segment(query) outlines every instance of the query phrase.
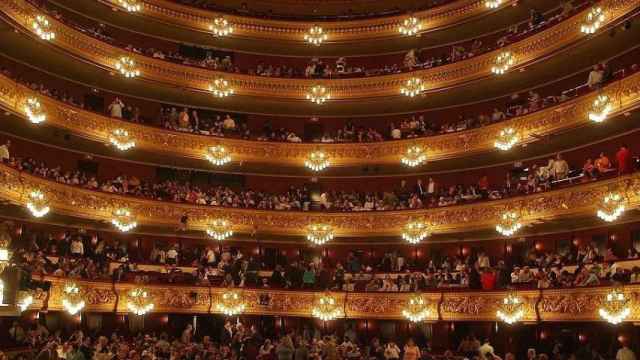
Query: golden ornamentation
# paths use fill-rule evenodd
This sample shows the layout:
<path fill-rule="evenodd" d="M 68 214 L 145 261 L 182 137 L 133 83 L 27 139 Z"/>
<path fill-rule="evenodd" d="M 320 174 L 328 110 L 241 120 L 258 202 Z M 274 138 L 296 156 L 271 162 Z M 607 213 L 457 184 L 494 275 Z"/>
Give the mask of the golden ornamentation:
<path fill-rule="evenodd" d="M 507 211 L 502 214 L 500 221 L 496 226 L 496 231 L 502 235 L 508 237 L 514 235 L 522 226 L 520 220 L 520 216 L 514 211 Z"/>
<path fill-rule="evenodd" d="M 85 307 L 86 303 L 81 294 L 79 286 L 75 283 L 69 283 L 64 286 L 61 301 L 63 307 L 70 315 L 74 315 L 81 311 Z"/>
<path fill-rule="evenodd" d="M 152 310 L 155 306 L 150 295 L 146 289 L 140 288 L 134 288 L 128 292 L 128 296 L 127 307 L 130 312 L 136 315 L 140 316 L 144 315 Z"/>
<path fill-rule="evenodd" d="M 233 33 L 234 29 L 232 25 L 223 17 L 218 17 L 213 20 L 213 23 L 209 25 L 209 29 L 213 34 L 214 36 L 221 37 L 227 36 Z"/>
<path fill-rule="evenodd" d="M 28 195 L 28 199 L 26 205 L 27 208 L 31 213 L 34 217 L 39 218 L 44 216 L 49 213 L 50 209 L 47 203 L 47 201 L 42 191 L 36 189 L 31 191 Z"/>
<path fill-rule="evenodd" d="M 424 239 L 429 236 L 429 228 L 427 224 L 421 221 L 413 221 L 406 224 L 403 231 L 402 236 L 403 239 L 411 244 L 418 244 Z"/>
<path fill-rule="evenodd" d="M 611 192 L 604 196 L 602 201 L 601 206 L 597 211 L 597 216 L 603 220 L 607 222 L 612 222 L 619 218 L 623 214 L 625 210 L 625 202 L 623 196 L 620 194 L 615 192 Z"/>
<path fill-rule="evenodd" d="M 629 305 L 629 300 L 621 289 L 613 289 L 607 294 L 603 303 L 598 312 L 602 318 L 612 324 L 617 325 L 624 321 L 631 313 L 631 309 Z"/>
<path fill-rule="evenodd" d="M 111 144 L 112 144 L 118 149 L 122 151 L 126 151 L 134 147 L 135 147 L 136 143 L 134 139 L 130 136 L 128 131 L 121 128 L 119 128 L 112 131 L 109 138 Z"/>
<path fill-rule="evenodd" d="M 610 98 L 605 94 L 601 94 L 594 100 L 588 115 L 589 120 L 599 123 L 604 122 L 607 118 L 613 108 L 613 105 Z"/>
<path fill-rule="evenodd" d="M 400 92 L 403 95 L 410 97 L 414 97 L 421 94 L 425 90 L 425 86 L 423 80 L 417 77 L 413 77 L 405 81 L 404 86 L 401 87 Z"/>
<path fill-rule="evenodd" d="M 324 32 L 323 28 L 317 25 L 315 25 L 310 28 L 304 36 L 304 40 L 309 43 L 313 45 L 318 46 L 328 39 L 328 35 Z"/>
<path fill-rule="evenodd" d="M 502 4 L 503 0 L 485 0 L 485 6 L 490 9 L 497 9 Z"/>
<path fill-rule="evenodd" d="M 585 17 L 583 22 L 581 26 L 581 32 L 587 34 L 592 34 L 596 32 L 603 24 L 606 18 L 603 9 L 600 7 L 592 7 L 589 11 Z"/>
<path fill-rule="evenodd" d="M 327 224 L 312 224 L 307 227 L 307 239 L 311 242 L 316 245 L 322 245 L 326 243 L 334 238 L 334 231 L 332 226 Z"/>
<path fill-rule="evenodd" d="M 55 39 L 55 32 L 53 31 L 50 23 L 46 17 L 42 15 L 38 15 L 33 19 L 32 27 L 34 31 L 42 40 L 49 41 Z"/>
<path fill-rule="evenodd" d="M 30 97 L 25 101 L 24 110 L 28 120 L 34 124 L 39 124 L 45 121 L 47 117 L 41 104 L 38 98 L 34 97 Z"/>
<path fill-rule="evenodd" d="M 115 67 L 120 73 L 122 75 L 127 78 L 132 78 L 140 76 L 141 72 L 136 65 L 136 61 L 132 57 L 126 56 L 122 56 L 115 62 Z"/>
<path fill-rule="evenodd" d="M 130 210 L 126 208 L 118 208 L 113 212 L 113 216 L 111 220 L 112 224 L 122 232 L 127 232 L 131 230 L 137 226 L 137 222 L 136 222 L 135 218 Z"/>
<path fill-rule="evenodd" d="M 500 133 L 494 144 L 496 148 L 497 148 L 503 151 L 507 151 L 511 149 L 515 145 L 516 145 L 519 140 L 516 130 L 512 128 L 504 128 Z"/>
<path fill-rule="evenodd" d="M 515 58 L 514 54 L 510 51 L 503 51 L 496 57 L 494 61 L 494 65 L 491 69 L 492 73 L 497 75 L 501 75 L 505 73 L 513 66 L 515 62 Z"/>
<path fill-rule="evenodd" d="M 223 98 L 234 94 L 234 89 L 230 85 L 228 81 L 221 77 L 219 77 L 212 82 L 209 86 L 209 90 L 215 97 Z"/>
<path fill-rule="evenodd" d="M 220 145 L 216 145 L 208 148 L 205 156 L 210 163 L 217 166 L 221 166 L 226 164 L 231 161 L 231 156 L 226 147 Z"/>
<path fill-rule="evenodd" d="M 214 219 L 209 225 L 206 230 L 206 233 L 211 237 L 219 241 L 221 241 L 233 235 L 233 232 L 231 224 L 228 220 L 222 219 Z"/>
<path fill-rule="evenodd" d="M 422 28 L 422 22 L 416 17 L 413 16 L 406 18 L 398 28 L 398 31 L 403 35 L 410 36 L 417 35 Z"/>
<path fill-rule="evenodd" d="M 508 324 L 513 324 L 519 321 L 523 318 L 524 314 L 524 308 L 522 299 L 517 296 L 515 292 L 510 292 L 503 300 L 500 305 L 498 311 L 497 309 L 496 315 L 499 319 Z"/>
<path fill-rule="evenodd" d="M 328 293 L 321 295 L 316 302 L 311 312 L 313 316 L 323 321 L 330 321 L 345 315 L 340 305 L 337 301 L 335 297 Z"/>
<path fill-rule="evenodd" d="M 240 314 L 244 312 L 246 305 L 242 297 L 242 292 L 235 290 L 227 290 L 220 296 L 219 301 L 216 306 L 216 309 L 223 314 L 227 316 L 235 316 Z"/>
<path fill-rule="evenodd" d="M 424 299 L 420 293 L 410 296 L 405 307 L 402 311 L 403 316 L 412 322 L 420 322 L 424 320 L 430 316 L 431 312 L 428 307 Z"/>
<path fill-rule="evenodd" d="M 405 165 L 411 167 L 415 167 L 425 163 L 427 159 L 427 155 L 425 149 L 418 145 L 415 145 L 407 148 L 405 155 L 401 158 L 401 162 Z"/>
<path fill-rule="evenodd" d="M 326 87 L 319 85 L 315 85 L 307 92 L 306 97 L 307 99 L 316 104 L 321 105 L 331 98 L 329 91 Z"/>
<path fill-rule="evenodd" d="M 132 13 L 141 11 L 142 9 L 142 5 L 140 4 L 138 0 L 117 0 L 121 7 L 122 7 L 128 12 Z"/>
<path fill-rule="evenodd" d="M 322 171 L 330 165 L 330 161 L 327 155 L 322 151 L 315 151 L 310 153 L 305 160 L 305 166 L 315 172 Z"/>

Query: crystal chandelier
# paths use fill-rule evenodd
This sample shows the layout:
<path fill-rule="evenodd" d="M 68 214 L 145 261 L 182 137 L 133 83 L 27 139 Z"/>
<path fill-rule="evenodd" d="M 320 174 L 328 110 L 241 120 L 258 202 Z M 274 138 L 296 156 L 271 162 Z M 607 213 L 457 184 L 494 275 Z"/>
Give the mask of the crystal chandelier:
<path fill-rule="evenodd" d="M 126 151 L 136 146 L 135 140 L 132 139 L 127 131 L 123 129 L 119 128 L 112 131 L 109 138 L 110 142 L 118 149 L 122 151 Z"/>
<path fill-rule="evenodd" d="M 139 316 L 144 315 L 150 311 L 154 308 L 154 304 L 148 292 L 141 288 L 133 288 L 128 294 L 128 300 L 127 307 L 129 311 Z"/>
<path fill-rule="evenodd" d="M 596 123 L 600 123 L 607 119 L 607 117 L 612 110 L 613 106 L 611 100 L 608 96 L 604 94 L 600 94 L 594 101 L 591 106 L 590 110 L 588 113 L 588 118 Z"/>
<path fill-rule="evenodd" d="M 410 97 L 414 97 L 420 94 L 425 91 L 425 87 L 424 83 L 421 78 L 414 77 L 407 80 L 404 85 L 400 90 L 401 94 Z"/>
<path fill-rule="evenodd" d="M 55 39 L 55 32 L 52 31 L 50 23 L 46 17 L 41 15 L 37 15 L 34 19 L 32 23 L 32 27 L 34 31 L 42 40 L 49 41 Z"/>
<path fill-rule="evenodd" d="M 413 221 L 408 223 L 404 226 L 404 230 L 402 234 L 403 239 L 411 244 L 418 244 L 424 239 L 429 236 L 429 230 L 428 226 L 424 222 L 418 221 Z"/>
<path fill-rule="evenodd" d="M 310 153 L 309 153 L 304 163 L 306 167 L 312 170 L 317 172 L 322 170 L 328 167 L 330 163 L 328 156 L 322 151 L 315 151 Z"/>
<path fill-rule="evenodd" d="M 515 62 L 515 57 L 510 51 L 504 51 L 496 57 L 494 61 L 494 65 L 491 70 L 493 74 L 501 75 L 508 71 Z"/>
<path fill-rule="evenodd" d="M 313 25 L 304 36 L 304 40 L 313 45 L 319 46 L 322 43 L 328 39 L 328 35 L 325 33 L 322 27 L 315 25 Z"/>
<path fill-rule="evenodd" d="M 608 322 L 615 325 L 619 324 L 623 321 L 630 315 L 631 311 L 629 304 L 629 299 L 626 298 L 621 289 L 614 289 L 606 295 L 606 297 L 599 309 L 599 315 Z"/>
<path fill-rule="evenodd" d="M 425 150 L 421 146 L 415 145 L 408 148 L 405 154 L 401 159 L 402 163 L 410 167 L 415 167 L 424 163 L 427 159 L 427 155 Z"/>
<path fill-rule="evenodd" d="M 512 211 L 508 211 L 503 213 L 501 217 L 500 221 L 496 226 L 496 231 L 504 236 L 511 236 L 517 232 L 523 225 L 519 222 L 519 216 L 516 212 Z"/>
<path fill-rule="evenodd" d="M 208 148 L 205 156 L 208 161 L 217 166 L 221 166 L 231 161 L 231 156 L 225 147 L 221 145 L 216 145 Z"/>
<path fill-rule="evenodd" d="M 415 294 L 410 297 L 402 311 L 403 316 L 410 321 L 415 323 L 420 322 L 430 316 L 431 312 L 423 298 L 420 294 Z"/>
<path fill-rule="evenodd" d="M 508 324 L 512 324 L 518 322 L 524 315 L 523 303 L 521 299 L 517 297 L 515 293 L 510 292 L 503 300 L 499 305 L 496 314 L 498 318 Z"/>
<path fill-rule="evenodd" d="M 37 98 L 32 97 L 27 99 L 24 106 L 24 110 L 27 117 L 30 122 L 34 124 L 40 124 L 46 120 L 46 114 L 43 109 L 43 107 L 40 102 Z"/>
<path fill-rule="evenodd" d="M 623 196 L 618 193 L 610 192 L 603 198 L 601 206 L 597 211 L 597 216 L 603 220 L 607 222 L 613 222 L 624 213 L 625 209 L 625 205 Z"/>
<path fill-rule="evenodd" d="M 416 35 L 422 28 L 422 24 L 420 20 L 418 18 L 414 17 L 410 17 L 406 19 L 405 19 L 402 24 L 398 27 L 399 32 L 404 35 L 409 36 Z"/>
<path fill-rule="evenodd" d="M 233 26 L 223 17 L 217 17 L 212 21 L 214 22 L 208 26 L 210 30 L 214 36 L 223 37 L 231 34 L 234 30 Z"/>
<path fill-rule="evenodd" d="M 316 104 L 321 105 L 325 103 L 326 101 L 330 99 L 330 95 L 329 91 L 326 87 L 319 85 L 315 85 L 307 92 L 306 97 L 307 99 Z"/>
<path fill-rule="evenodd" d="M 137 69 L 136 64 L 134 59 L 127 56 L 121 56 L 118 60 L 115 65 L 116 69 L 126 78 L 132 78 L 136 77 L 140 75 L 140 71 Z"/>
<path fill-rule="evenodd" d="M 131 230 L 137 226 L 137 222 L 136 222 L 134 217 L 129 209 L 125 208 L 117 208 L 113 213 L 113 217 L 111 221 L 114 226 L 123 232 L 127 232 Z"/>
<path fill-rule="evenodd" d="M 216 78 L 209 86 L 209 91 L 215 96 L 221 98 L 226 97 L 234 93 L 234 89 L 230 87 L 229 82 L 222 78 Z"/>
<path fill-rule="evenodd" d="M 327 224 L 312 224 L 307 227 L 307 239 L 311 242 L 316 245 L 322 245 L 334 238 L 334 232 L 332 226 Z"/>
<path fill-rule="evenodd" d="M 128 12 L 137 12 L 141 11 L 142 7 L 140 3 L 136 0 L 118 0 L 119 4 Z"/>
<path fill-rule="evenodd" d="M 339 305 L 334 297 L 327 293 L 321 296 L 316 302 L 316 303 L 312 309 L 312 315 L 317 318 L 323 321 L 330 321 L 342 316 L 343 316 L 343 311 Z"/>
<path fill-rule="evenodd" d="M 494 143 L 495 147 L 503 151 L 509 150 L 520 140 L 514 128 L 509 128 L 502 129 L 498 137 Z"/>
<path fill-rule="evenodd" d="M 241 292 L 233 290 L 227 290 L 219 297 L 219 301 L 216 306 L 217 310 L 227 316 L 233 316 L 241 314 L 245 309 L 246 305 L 242 298 Z"/>
<path fill-rule="evenodd" d="M 69 283 L 64 286 L 62 297 L 62 304 L 64 309 L 71 315 L 75 315 L 85 307 L 85 302 L 81 295 L 79 287 L 74 283 Z"/>
<path fill-rule="evenodd" d="M 230 222 L 224 219 L 215 219 L 207 226 L 206 232 L 208 235 L 216 240 L 221 241 L 231 236 L 233 233 Z"/>
<path fill-rule="evenodd" d="M 587 34 L 592 34 L 596 32 L 602 25 L 605 19 L 604 13 L 601 7 L 593 7 L 586 16 L 585 20 L 581 26 L 581 32 Z"/>
<path fill-rule="evenodd" d="M 490 9 L 495 9 L 497 8 L 501 5 L 503 0 L 486 0 L 485 2 L 485 6 Z"/>
<path fill-rule="evenodd" d="M 34 217 L 38 218 L 42 217 L 47 214 L 50 210 L 50 208 L 47 204 L 46 199 L 42 191 L 38 190 L 34 190 L 29 193 L 28 198 L 26 205 L 27 208 L 31 213 Z"/>
<path fill-rule="evenodd" d="M 28 309 L 31 305 L 33 303 L 34 299 L 30 292 L 28 291 L 20 291 L 17 296 L 16 303 L 16 304 L 22 313 L 23 312 Z"/>

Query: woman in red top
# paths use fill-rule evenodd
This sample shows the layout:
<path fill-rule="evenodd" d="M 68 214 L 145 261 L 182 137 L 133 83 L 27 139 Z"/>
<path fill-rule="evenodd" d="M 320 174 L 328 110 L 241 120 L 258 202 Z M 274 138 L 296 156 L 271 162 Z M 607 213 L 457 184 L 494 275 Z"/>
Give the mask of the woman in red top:
<path fill-rule="evenodd" d="M 631 156 L 630 152 L 626 144 L 621 146 L 621 147 L 616 154 L 616 158 L 618 166 L 618 175 L 628 174 L 632 171 Z"/>

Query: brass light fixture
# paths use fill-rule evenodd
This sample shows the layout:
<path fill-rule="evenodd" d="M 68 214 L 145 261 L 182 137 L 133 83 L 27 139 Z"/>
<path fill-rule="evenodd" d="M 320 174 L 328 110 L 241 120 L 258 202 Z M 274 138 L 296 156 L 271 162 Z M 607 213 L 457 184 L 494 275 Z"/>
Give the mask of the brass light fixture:
<path fill-rule="evenodd" d="M 328 39 L 328 35 L 323 29 L 323 28 L 317 25 L 313 25 L 307 32 L 304 36 L 304 40 L 310 44 L 318 46 Z"/>
<path fill-rule="evenodd" d="M 312 224 L 307 227 L 307 239 L 311 242 L 316 245 L 322 245 L 326 243 L 334 238 L 334 231 L 332 226 L 327 224 Z"/>
<path fill-rule="evenodd" d="M 312 315 L 317 318 L 323 321 L 330 321 L 345 315 L 342 309 L 335 298 L 331 294 L 327 293 L 321 296 L 317 300 L 312 309 Z"/>
<path fill-rule="evenodd" d="M 129 132 L 121 128 L 119 128 L 112 131 L 109 137 L 110 143 L 114 145 L 118 149 L 122 151 L 126 151 L 136 146 L 135 140 L 130 136 Z"/>
<path fill-rule="evenodd" d="M 305 166 L 313 171 L 318 172 L 323 170 L 330 165 L 330 161 L 328 155 L 322 151 L 318 150 L 319 151 L 314 151 L 308 154 L 304 162 Z"/>
<path fill-rule="evenodd" d="M 34 124 L 39 124 L 45 121 L 47 116 L 38 98 L 30 97 L 25 102 L 24 111 L 29 121 Z"/>
<path fill-rule="evenodd" d="M 80 288 L 74 283 L 67 283 L 64 287 L 62 294 L 62 303 L 63 307 L 70 315 L 74 315 L 81 311 L 85 306 L 85 302 L 81 294 Z"/>
<path fill-rule="evenodd" d="M 508 237 L 514 235 L 522 226 L 520 220 L 520 216 L 514 211 L 508 211 L 503 213 L 500 219 L 500 221 L 496 226 L 496 231 L 502 235 Z"/>
<path fill-rule="evenodd" d="M 485 2 L 485 6 L 490 9 L 495 9 L 499 7 L 502 4 L 503 0 L 486 0 Z"/>
<path fill-rule="evenodd" d="M 221 77 L 219 77 L 212 82 L 209 86 L 209 90 L 215 97 L 223 98 L 234 94 L 234 89 L 230 85 L 228 81 Z"/>
<path fill-rule="evenodd" d="M 625 203 L 624 199 L 622 195 L 616 192 L 609 192 L 603 199 L 599 209 L 597 211 L 597 216 L 603 220 L 607 222 L 612 222 L 619 218 L 623 214 L 625 210 Z"/>
<path fill-rule="evenodd" d="M 128 296 L 127 308 L 134 314 L 139 316 L 144 315 L 150 311 L 154 308 L 154 304 L 150 295 L 146 289 L 140 288 L 135 288 L 129 291 Z"/>
<path fill-rule="evenodd" d="M 405 154 L 401 159 L 402 164 L 411 167 L 415 167 L 425 163 L 427 159 L 427 155 L 425 149 L 418 145 L 413 145 L 408 148 Z"/>
<path fill-rule="evenodd" d="M 514 65 L 515 61 L 515 57 L 512 52 L 508 51 L 503 51 L 496 57 L 494 61 L 494 65 L 491 70 L 495 75 L 501 75 L 505 73 Z"/>
<path fill-rule="evenodd" d="M 429 236 L 429 228 L 427 224 L 421 221 L 411 221 L 405 225 L 402 235 L 403 239 L 411 244 L 418 244 L 424 239 Z"/>
<path fill-rule="evenodd" d="M 605 94 L 599 94 L 592 104 L 589 112 L 588 113 L 588 118 L 596 123 L 600 123 L 605 121 L 612 110 L 613 106 L 611 99 Z"/>
<path fill-rule="evenodd" d="M 134 59 L 128 56 L 122 56 L 116 61 L 115 65 L 116 69 L 126 78 L 135 78 L 141 74 L 140 70 L 137 68 L 136 63 Z"/>
<path fill-rule="evenodd" d="M 413 16 L 406 18 L 398 28 L 399 32 L 403 35 L 410 36 L 417 35 L 422 28 L 422 22 L 417 18 Z"/>
<path fill-rule="evenodd" d="M 515 145 L 516 145 L 519 140 L 518 134 L 514 128 L 509 127 L 502 130 L 501 131 L 498 137 L 494 143 L 495 147 L 503 151 L 507 151 L 511 149 Z"/>
<path fill-rule="evenodd" d="M 417 77 L 414 77 L 407 80 L 401 88 L 400 91 L 401 94 L 410 97 L 414 97 L 420 94 L 425 91 L 425 87 L 424 83 L 422 79 Z"/>
<path fill-rule="evenodd" d="M 212 32 L 214 36 L 221 37 L 227 36 L 231 34 L 234 30 L 233 26 L 223 17 L 216 17 L 213 21 L 209 26 L 210 31 Z"/>
<path fill-rule="evenodd" d="M 205 155 L 206 159 L 214 165 L 219 166 L 225 165 L 231 161 L 231 155 L 225 147 L 221 145 L 216 145 L 208 148 Z"/>
<path fill-rule="evenodd" d="M 213 219 L 207 228 L 206 232 L 209 236 L 219 241 L 221 241 L 229 237 L 234 233 L 232 229 L 231 224 L 228 220 L 224 219 Z"/>
<path fill-rule="evenodd" d="M 142 6 L 138 0 L 118 0 L 119 4 L 128 12 L 132 13 L 134 12 L 138 12 L 142 10 Z"/>
<path fill-rule="evenodd" d="M 307 99 L 316 104 L 321 105 L 331 98 L 329 90 L 325 87 L 321 85 L 316 85 L 311 87 L 309 91 L 307 92 L 306 97 Z"/>
<path fill-rule="evenodd" d="M 118 208 L 113 212 L 113 216 L 111 221 L 113 225 L 117 228 L 122 232 L 127 232 L 131 230 L 137 226 L 137 221 L 136 223 L 135 218 L 130 210 L 126 208 Z"/>
<path fill-rule="evenodd" d="M 26 205 L 27 208 L 31 213 L 34 217 L 39 218 L 44 216 L 49 213 L 50 209 L 47 203 L 46 198 L 43 192 L 39 190 L 32 190 L 28 195 L 28 199 Z"/>
<path fill-rule="evenodd" d="M 403 316 L 409 320 L 409 321 L 417 323 L 422 321 L 429 317 L 431 313 L 423 297 L 419 294 L 415 294 L 410 296 L 405 306 L 402 311 Z"/>
<path fill-rule="evenodd" d="M 34 19 L 32 23 L 32 27 L 34 31 L 41 39 L 46 41 L 50 41 L 55 39 L 55 33 L 52 29 L 51 25 L 49 21 L 45 16 L 41 15 L 37 15 Z"/>
<path fill-rule="evenodd" d="M 499 305 L 499 309 L 497 310 L 496 315 L 499 319 L 508 324 L 513 324 L 521 320 L 524 315 L 524 305 L 522 300 L 517 296 L 515 292 L 509 292 Z"/>
<path fill-rule="evenodd" d="M 22 313 L 26 310 L 32 305 L 34 300 L 33 296 L 30 291 L 19 291 L 16 298 L 16 304 Z"/>
<path fill-rule="evenodd" d="M 239 291 L 233 290 L 226 290 L 220 297 L 218 302 L 216 306 L 217 310 L 227 316 L 233 316 L 241 314 L 245 310 L 246 306 L 245 302 L 243 300 L 242 295 Z"/>
<path fill-rule="evenodd" d="M 612 324 L 616 325 L 622 322 L 630 315 L 631 311 L 629 300 L 621 289 L 612 289 L 606 296 L 599 310 L 600 317 Z"/>
<path fill-rule="evenodd" d="M 600 7 L 593 7 L 588 13 L 585 18 L 581 26 L 581 32 L 587 34 L 592 34 L 596 32 L 602 25 L 606 18 L 603 9 Z"/>

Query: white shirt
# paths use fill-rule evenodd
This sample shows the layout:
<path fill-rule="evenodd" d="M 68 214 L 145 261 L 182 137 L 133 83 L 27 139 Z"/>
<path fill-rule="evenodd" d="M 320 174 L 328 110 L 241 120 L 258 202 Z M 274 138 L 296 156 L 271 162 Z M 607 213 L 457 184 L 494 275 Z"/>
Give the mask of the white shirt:
<path fill-rule="evenodd" d="M 169 259 L 176 259 L 178 255 L 178 254 L 177 250 L 173 249 L 171 249 L 167 251 L 166 257 Z"/>
<path fill-rule="evenodd" d="M 10 155 L 9 150 L 6 144 L 2 144 L 4 145 L 0 145 L 0 161 L 4 160 L 5 159 L 9 159 Z"/>
<path fill-rule="evenodd" d="M 493 359 L 493 357 L 490 358 L 485 355 L 491 354 L 492 356 L 494 353 L 494 348 L 488 343 L 484 343 L 479 349 L 480 359 L 484 360 Z"/>
<path fill-rule="evenodd" d="M 76 254 L 83 255 L 84 251 L 83 247 L 83 243 L 80 241 L 72 241 L 70 245 L 70 250 L 72 254 Z"/>
<path fill-rule="evenodd" d="M 395 128 L 391 131 L 391 135 L 392 139 L 401 139 L 402 135 L 401 130 L 399 128 Z"/>
<path fill-rule="evenodd" d="M 616 360 L 636 360 L 636 356 L 632 350 L 625 346 L 620 349 L 617 352 L 616 356 Z"/>
<path fill-rule="evenodd" d="M 114 101 L 109 107 L 111 117 L 120 118 L 122 118 L 122 110 L 123 106 L 122 102 L 118 101 Z"/>

